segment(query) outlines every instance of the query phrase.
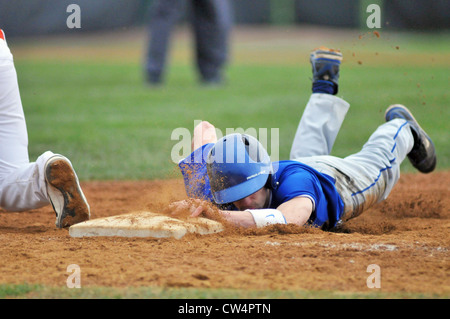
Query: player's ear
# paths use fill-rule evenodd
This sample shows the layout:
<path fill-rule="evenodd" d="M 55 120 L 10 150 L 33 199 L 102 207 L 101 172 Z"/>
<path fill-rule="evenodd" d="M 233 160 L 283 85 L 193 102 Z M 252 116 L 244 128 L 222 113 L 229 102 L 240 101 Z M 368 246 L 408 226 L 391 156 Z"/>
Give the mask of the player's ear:
<path fill-rule="evenodd" d="M 263 186 L 266 188 L 270 189 L 274 188 L 272 186 L 272 174 L 269 174 L 268 178 L 265 185 Z"/>

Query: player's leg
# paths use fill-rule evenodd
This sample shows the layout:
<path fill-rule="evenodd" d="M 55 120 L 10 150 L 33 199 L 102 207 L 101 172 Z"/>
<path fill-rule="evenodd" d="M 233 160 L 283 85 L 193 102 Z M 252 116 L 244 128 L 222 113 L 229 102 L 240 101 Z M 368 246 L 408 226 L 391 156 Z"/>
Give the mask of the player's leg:
<path fill-rule="evenodd" d="M 228 54 L 229 36 L 232 25 L 231 9 L 228 0 L 198 0 L 192 1 L 193 23 L 196 45 L 196 56 L 197 66 L 203 83 L 208 84 L 220 84 L 223 80 L 223 68 L 227 62 Z"/>
<path fill-rule="evenodd" d="M 28 152 L 28 140 L 26 124 L 24 115 L 19 91 L 16 71 L 14 66 L 13 57 L 7 44 L 4 33 L 0 30 L 0 122 L 0 177 L 10 170 L 18 167 L 18 165 L 29 163 Z"/>
<path fill-rule="evenodd" d="M 346 205 L 344 216 L 345 220 L 355 217 L 375 204 L 387 198 L 392 189 L 400 177 L 400 165 L 412 149 L 414 142 L 409 123 L 404 120 L 397 119 L 388 122 L 380 126 L 371 136 L 368 141 L 363 147 L 361 151 L 345 158 L 341 166 L 336 166 L 342 173 L 351 178 L 338 178 L 336 185 Z"/>
<path fill-rule="evenodd" d="M 342 59 L 342 54 L 336 50 L 321 47 L 312 52 L 310 58 L 313 74 L 313 85 L 312 89 L 313 93 L 308 102 L 301 118 L 291 149 L 290 158 L 293 159 L 304 157 L 330 154 L 331 150 L 344 119 L 350 106 L 347 102 L 336 96 L 338 89 L 339 70 Z"/>
<path fill-rule="evenodd" d="M 430 138 L 420 127 L 406 108 L 397 107 L 394 111 L 391 107 L 386 114 L 386 123 L 380 126 L 371 136 L 360 152 L 342 159 L 330 156 L 320 156 L 304 160 L 313 167 L 336 178 L 336 186 L 345 204 L 344 221 L 357 216 L 375 204 L 387 198 L 392 189 L 399 179 L 400 175 L 400 165 L 407 156 L 413 164 L 422 172 L 430 172 L 435 168 L 436 158 L 434 146 Z"/>
<path fill-rule="evenodd" d="M 171 32 L 176 23 L 181 16 L 184 10 L 186 2 L 185 0 L 155 0 L 152 5 L 151 10 L 152 10 L 150 19 L 149 30 L 150 37 L 147 52 L 146 69 L 147 81 L 152 84 L 160 84 L 163 80 L 165 67 L 168 55 L 169 45 Z"/>
<path fill-rule="evenodd" d="M 400 165 L 406 157 L 421 173 L 428 173 L 434 170 L 436 165 L 436 154 L 434 145 L 431 139 L 419 125 L 409 110 L 402 105 L 393 105 L 386 110 L 385 117 L 386 123 L 380 126 L 364 146 L 361 152 L 350 156 L 345 159 L 350 165 L 354 164 L 355 170 L 363 172 L 362 176 L 367 180 L 357 190 L 353 190 L 350 194 L 348 185 L 343 185 L 347 191 L 347 197 L 351 195 L 351 201 L 356 208 L 356 212 L 349 213 L 345 218 L 351 218 L 357 215 L 370 206 L 387 198 L 392 189 L 400 177 Z M 353 179 L 357 179 L 360 174 L 357 172 Z M 370 177 L 369 181 L 366 177 Z"/>
<path fill-rule="evenodd" d="M 317 94 L 312 94 L 306 106 L 295 135 L 290 154 L 290 159 L 296 159 L 302 157 L 325 155 L 330 154 L 338 133 L 345 117 L 350 106 L 347 102 L 333 95 L 319 93 Z"/>
<path fill-rule="evenodd" d="M 56 226 L 60 228 L 69 226 L 76 223 L 89 219 L 90 215 L 90 208 L 88 203 L 79 184 L 78 178 L 69 160 L 63 156 L 48 151 L 44 153 L 34 162 L 18 165 L 18 167 L 2 175 L 0 182 L 0 206 L 8 211 L 24 211 L 43 207 L 51 203 L 56 215 Z"/>
<path fill-rule="evenodd" d="M 208 143 L 213 143 L 217 142 L 217 136 L 216 131 L 214 125 L 213 125 L 207 121 L 201 121 L 200 123 L 196 125 L 193 132 L 193 136 L 192 140 L 191 149 L 193 151 Z"/>
<path fill-rule="evenodd" d="M 44 179 L 34 179 L 33 176 L 39 176 L 38 167 L 34 164 L 30 164 L 28 154 L 28 140 L 26 124 L 19 91 L 17 76 L 12 55 L 5 39 L 4 33 L 1 30 L 0 49 L 0 165 L 0 206 L 8 210 L 20 211 L 26 209 L 41 207 L 49 203 L 47 196 L 45 194 L 45 184 Z"/>
<path fill-rule="evenodd" d="M 4 38 L 5 33 L 1 32 L 0 41 L 0 175 L 0 207 L 10 211 L 20 211 L 38 208 L 56 202 L 63 202 L 63 205 L 56 205 L 55 210 L 57 217 L 56 223 L 58 227 L 67 226 L 76 221 L 86 220 L 89 216 L 89 207 L 78 185 L 78 189 L 63 187 L 54 181 L 65 176 L 72 174 L 72 186 L 79 183 L 72 169 L 65 169 L 65 174 L 50 172 L 49 165 L 56 156 L 51 152 L 46 152 L 39 157 L 36 162 L 30 163 L 28 157 L 28 142 L 26 126 L 19 90 L 16 71 L 14 65 L 12 55 Z M 52 183 L 59 188 L 58 192 L 52 190 Z M 74 199 L 83 197 L 81 201 Z M 69 193 L 73 195 L 67 197 Z"/>

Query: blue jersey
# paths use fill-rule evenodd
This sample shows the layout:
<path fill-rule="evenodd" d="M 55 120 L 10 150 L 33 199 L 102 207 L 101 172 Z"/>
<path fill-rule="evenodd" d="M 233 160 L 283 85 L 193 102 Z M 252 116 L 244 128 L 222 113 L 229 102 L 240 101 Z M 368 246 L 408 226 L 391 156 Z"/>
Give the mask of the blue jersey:
<path fill-rule="evenodd" d="M 303 196 L 310 198 L 314 204 L 314 208 L 308 222 L 313 225 L 327 229 L 334 227 L 343 214 L 344 208 L 343 202 L 335 187 L 335 180 L 330 176 L 319 172 L 307 165 L 296 161 L 280 161 L 272 164 L 277 168 L 272 176 L 272 196 L 269 208 L 276 208 L 283 203 L 288 201 L 296 197 Z M 179 166 L 183 175 L 186 190 L 189 197 L 204 199 L 214 203 L 207 173 L 206 162 L 207 154 L 214 144 L 207 144 L 194 151 L 191 155 L 180 162 Z"/>
<path fill-rule="evenodd" d="M 303 196 L 310 198 L 314 204 L 314 208 L 309 220 L 310 224 L 328 229 L 334 227 L 344 212 L 344 204 L 335 187 L 335 180 L 330 176 L 319 172 L 307 165 L 296 161 L 287 161 L 276 162 L 273 164 L 278 166 L 272 177 L 273 181 L 272 198 L 270 208 L 276 208 L 283 203 L 288 201 L 296 197 Z"/>

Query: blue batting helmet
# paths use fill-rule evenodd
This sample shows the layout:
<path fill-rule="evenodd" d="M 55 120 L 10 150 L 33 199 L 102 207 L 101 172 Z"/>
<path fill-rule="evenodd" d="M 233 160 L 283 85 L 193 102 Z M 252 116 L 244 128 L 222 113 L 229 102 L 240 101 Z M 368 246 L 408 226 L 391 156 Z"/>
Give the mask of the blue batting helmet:
<path fill-rule="evenodd" d="M 272 164 L 269 156 L 267 152 L 260 142 L 255 138 L 249 135 L 236 133 L 225 136 L 216 142 L 208 154 L 207 163 L 207 172 L 209 177 L 212 193 L 214 200 L 217 204 L 225 204 L 235 202 L 252 194 L 265 186 L 269 177 L 272 173 Z"/>

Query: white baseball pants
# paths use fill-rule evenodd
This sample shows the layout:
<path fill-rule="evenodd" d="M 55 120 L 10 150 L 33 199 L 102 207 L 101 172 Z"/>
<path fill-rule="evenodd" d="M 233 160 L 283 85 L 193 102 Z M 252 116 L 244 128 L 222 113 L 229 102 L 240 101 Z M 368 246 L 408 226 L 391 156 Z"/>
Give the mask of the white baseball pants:
<path fill-rule="evenodd" d="M 373 133 L 360 152 L 344 158 L 340 158 L 329 155 L 345 116 L 349 108 L 349 104 L 336 96 L 324 94 L 312 94 L 300 122 L 293 144 L 291 152 L 291 159 L 299 161 L 308 165 L 321 172 L 333 177 L 336 181 L 335 185 L 344 203 L 344 221 L 357 216 L 373 205 L 387 198 L 390 192 L 400 177 L 400 165 L 412 148 L 414 141 L 408 122 L 399 118 L 383 124 Z"/>
<path fill-rule="evenodd" d="M 28 153 L 28 140 L 26 124 L 19 91 L 16 71 L 14 66 L 13 57 L 7 45 L 6 41 L 0 37 L 0 207 L 9 211 L 20 211 L 38 208 L 49 204 L 44 175 L 44 168 L 45 164 L 50 157 L 54 155 L 52 152 L 46 152 L 39 157 L 36 162 L 30 163 Z"/>

